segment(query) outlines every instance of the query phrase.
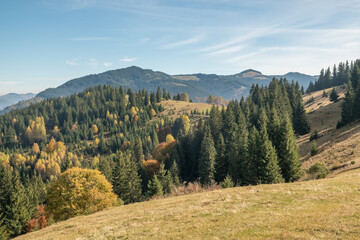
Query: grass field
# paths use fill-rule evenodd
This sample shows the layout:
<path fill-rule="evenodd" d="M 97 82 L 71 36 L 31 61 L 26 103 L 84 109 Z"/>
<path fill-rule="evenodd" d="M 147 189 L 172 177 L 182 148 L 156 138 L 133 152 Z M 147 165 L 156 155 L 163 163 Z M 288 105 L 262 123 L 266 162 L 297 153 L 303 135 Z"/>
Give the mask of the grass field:
<path fill-rule="evenodd" d="M 32 240 L 39 239 L 170 239 L 360 239 L 360 170 L 353 170 L 334 177 L 321 180 L 300 182 L 286 184 L 264 185 L 233 188 L 195 194 L 127 205 L 107 210 L 86 216 L 78 217 L 52 225 L 46 229 L 22 236 L 16 239 Z"/>
<path fill-rule="evenodd" d="M 169 100 L 163 101 L 160 104 L 164 107 L 165 111 L 161 114 L 168 116 L 174 119 L 179 118 L 181 115 L 186 114 L 190 115 L 192 109 L 194 111 L 195 109 L 201 112 L 203 111 L 206 112 L 206 110 L 210 110 L 212 105 L 211 104 L 203 103 L 197 103 L 180 101 Z M 196 120 L 200 117 L 196 115 L 192 117 L 192 120 Z"/>
<path fill-rule="evenodd" d="M 311 131 L 309 134 L 302 136 L 298 139 L 299 152 L 302 160 L 302 166 L 305 171 L 307 169 L 316 162 L 321 161 L 325 162 L 330 169 L 334 169 L 330 175 L 331 176 L 350 168 L 360 167 L 360 124 L 357 122 L 336 130 L 336 124 L 341 118 L 341 104 L 343 100 L 345 90 L 337 86 L 337 91 L 340 96 L 340 100 L 335 103 L 330 102 L 328 97 L 326 98 L 322 97 L 322 90 L 304 96 L 304 100 L 305 104 L 312 96 L 314 101 L 305 105 L 307 111 L 311 127 Z M 310 150 L 313 142 L 309 142 L 310 135 L 315 130 L 319 131 L 319 137 L 316 141 L 319 152 L 316 156 L 310 156 Z M 330 95 L 331 88 L 325 90 Z"/>

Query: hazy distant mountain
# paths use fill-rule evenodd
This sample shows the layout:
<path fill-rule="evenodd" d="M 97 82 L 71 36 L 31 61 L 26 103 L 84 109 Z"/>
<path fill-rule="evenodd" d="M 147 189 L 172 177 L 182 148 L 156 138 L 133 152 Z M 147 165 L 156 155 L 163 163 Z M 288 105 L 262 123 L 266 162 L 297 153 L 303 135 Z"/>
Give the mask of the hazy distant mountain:
<path fill-rule="evenodd" d="M 165 88 L 172 94 L 176 94 L 180 92 L 187 92 L 191 98 L 195 99 L 197 97 L 201 98 L 209 96 L 210 94 L 228 99 L 240 98 L 243 95 L 247 95 L 248 91 L 252 84 L 268 84 L 273 77 L 265 75 L 258 71 L 250 69 L 234 75 L 198 74 L 172 75 L 157 71 L 132 66 L 132 67 L 108 71 L 103 73 L 90 75 L 71 80 L 56 88 L 50 88 L 38 94 L 37 97 L 46 98 L 64 96 L 68 96 L 74 93 L 80 92 L 89 87 L 106 84 L 118 87 L 130 88 L 135 91 L 145 88 L 150 91 L 156 91 L 157 87 Z M 295 80 L 305 87 L 316 77 L 298 73 L 289 73 L 284 75 L 275 77 L 285 77 L 289 80 Z"/>
<path fill-rule="evenodd" d="M 0 96 L 0 111 L 7 107 L 8 106 L 18 103 L 20 101 L 27 100 L 32 98 L 36 95 L 32 93 L 22 94 L 11 93 L 4 95 Z"/>

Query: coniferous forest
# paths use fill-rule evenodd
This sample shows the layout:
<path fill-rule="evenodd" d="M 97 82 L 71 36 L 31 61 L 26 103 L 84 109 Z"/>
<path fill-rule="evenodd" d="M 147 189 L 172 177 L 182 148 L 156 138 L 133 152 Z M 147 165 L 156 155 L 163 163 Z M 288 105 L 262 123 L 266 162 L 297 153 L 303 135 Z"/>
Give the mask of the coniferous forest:
<path fill-rule="evenodd" d="M 299 84 L 282 79 L 278 80 L 274 78 L 268 86 L 253 85 L 247 98 L 232 101 L 226 106 L 213 106 L 207 117 L 192 124 L 187 114 L 173 120 L 162 114 L 163 110 L 161 100 L 170 98 L 170 94 L 164 89 L 149 93 L 144 90 L 133 92 L 129 89 L 100 86 L 87 89 L 82 93 L 63 98 L 48 99 L 24 109 L 13 111 L 0 117 L 0 231 L 0 236 L 4 239 L 45 227 L 53 222 L 67 219 L 74 216 L 95 212 L 111 206 L 142 201 L 153 197 L 169 194 L 175 186 L 184 183 L 198 182 L 205 187 L 216 184 L 227 185 L 249 185 L 297 181 L 301 176 L 301 166 L 295 139 L 296 134 L 301 135 L 310 132 L 310 127 L 302 100 L 302 95 Z M 188 98 L 178 94 L 174 98 L 188 102 Z"/>

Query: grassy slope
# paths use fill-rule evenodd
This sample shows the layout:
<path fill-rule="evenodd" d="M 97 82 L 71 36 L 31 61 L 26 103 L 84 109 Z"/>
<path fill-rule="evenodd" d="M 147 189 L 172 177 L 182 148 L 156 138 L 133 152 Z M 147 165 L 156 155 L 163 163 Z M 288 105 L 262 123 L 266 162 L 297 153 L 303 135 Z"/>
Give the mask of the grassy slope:
<path fill-rule="evenodd" d="M 91 215 L 75 218 L 53 225 L 46 229 L 23 236 L 18 239 L 160 239 L 257 239 L 261 238 L 280 239 L 360 239 L 360 201 L 359 194 L 360 170 L 355 170 L 344 173 L 339 173 L 354 167 L 359 167 L 360 124 L 353 124 L 339 129 L 335 128 L 337 122 L 340 118 L 340 110 L 341 100 L 336 103 L 332 103 L 327 99 L 321 97 L 322 91 L 304 96 L 305 101 L 313 96 L 315 101 L 306 105 L 312 129 L 317 129 L 321 136 L 317 141 L 320 152 L 311 158 L 309 154 L 312 143 L 308 142 L 310 134 L 300 137 L 298 141 L 304 171 L 317 161 L 324 161 L 331 167 L 355 161 L 355 165 L 342 168 L 332 172 L 331 176 L 335 177 L 322 180 L 301 182 L 288 184 L 264 185 L 229 189 L 157 200 L 118 207 Z M 166 112 L 176 108 L 175 115 L 197 108 L 201 111 L 207 109 L 211 105 L 180 102 L 176 101 L 162 102 Z"/>
<path fill-rule="evenodd" d="M 227 189 L 190 195 L 157 200 L 117 207 L 87 216 L 77 217 L 64 222 L 57 223 L 43 230 L 19 237 L 18 239 L 144 239 L 304 239 L 360 239 L 360 201 L 359 194 L 360 170 L 354 170 L 328 179 L 287 184 L 264 185 Z"/>
<path fill-rule="evenodd" d="M 309 118 L 311 126 L 311 133 L 300 137 L 298 142 L 300 153 L 303 163 L 303 169 L 308 169 L 313 164 L 318 161 L 323 161 L 331 168 L 345 166 L 332 172 L 332 175 L 350 168 L 360 167 L 360 153 L 359 149 L 360 139 L 360 124 L 357 122 L 336 130 L 336 124 L 341 118 L 341 104 L 343 99 L 335 103 L 330 102 L 328 98 L 322 98 L 322 90 L 303 97 L 305 102 L 312 97 L 314 97 L 315 101 L 305 105 Z M 316 141 L 319 150 L 318 154 L 312 157 L 310 155 L 310 150 L 313 142 L 309 142 L 309 137 L 314 130 L 318 130 L 320 137 Z M 337 88 L 340 98 L 344 97 L 344 89 Z M 350 166 L 351 161 L 355 161 L 355 164 Z M 329 95 L 332 89 L 327 89 Z"/>
<path fill-rule="evenodd" d="M 201 112 L 204 111 L 205 113 L 207 109 L 210 111 L 212 105 L 211 104 L 203 103 L 196 103 L 180 101 L 168 100 L 164 101 L 161 101 L 161 104 L 164 108 L 164 112 L 161 113 L 166 116 L 170 116 L 173 119 L 179 118 L 181 115 L 186 114 L 190 115 L 191 111 L 196 109 Z M 207 117 L 204 115 L 193 115 L 195 116 L 189 118 L 194 121 L 197 120 L 200 116 L 205 117 Z M 173 114 L 169 114 L 170 112 L 174 112 Z"/>

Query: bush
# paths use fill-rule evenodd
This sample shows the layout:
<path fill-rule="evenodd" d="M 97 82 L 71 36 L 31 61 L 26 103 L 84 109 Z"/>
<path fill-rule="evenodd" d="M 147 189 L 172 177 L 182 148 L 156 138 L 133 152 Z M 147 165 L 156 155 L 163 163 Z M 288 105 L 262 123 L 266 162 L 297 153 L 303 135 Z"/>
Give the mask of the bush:
<path fill-rule="evenodd" d="M 325 178 L 329 173 L 330 172 L 325 163 L 321 162 L 317 162 L 308 169 L 308 174 L 310 174 L 311 178 L 314 179 L 318 179 Z"/>
<path fill-rule="evenodd" d="M 311 149 L 311 156 L 313 156 L 317 154 L 318 153 L 318 149 L 315 140 L 314 142 Z"/>
<path fill-rule="evenodd" d="M 225 179 L 220 183 L 220 186 L 223 188 L 230 188 L 234 187 L 235 184 L 234 183 L 229 175 L 227 175 Z"/>
<path fill-rule="evenodd" d="M 308 103 L 314 102 L 314 97 L 311 97 L 311 98 L 307 100 L 305 104 L 310 104 Z"/>
<path fill-rule="evenodd" d="M 83 169 L 77 168 L 71 168 L 60 175 L 57 181 L 52 184 L 48 192 L 47 199 L 48 204 L 46 210 L 48 216 L 53 216 L 54 220 L 58 221 L 65 220 L 72 217 L 80 215 L 93 213 L 118 204 L 117 197 L 112 191 L 112 186 L 100 172 L 96 170 Z"/>
<path fill-rule="evenodd" d="M 314 130 L 314 131 L 310 137 L 310 142 L 313 140 L 320 138 L 319 137 L 318 131 L 316 130 Z"/>

